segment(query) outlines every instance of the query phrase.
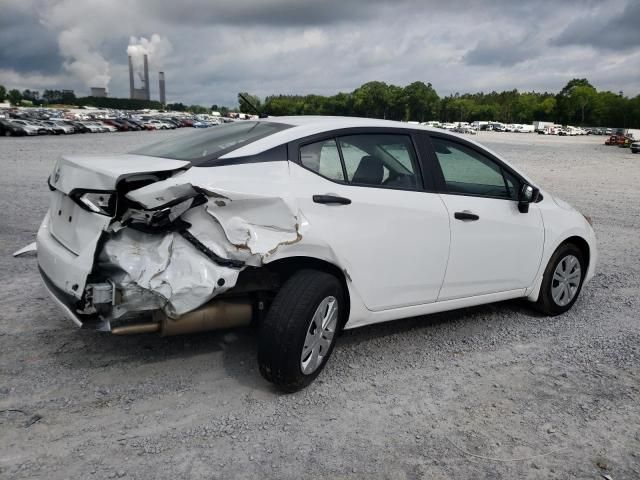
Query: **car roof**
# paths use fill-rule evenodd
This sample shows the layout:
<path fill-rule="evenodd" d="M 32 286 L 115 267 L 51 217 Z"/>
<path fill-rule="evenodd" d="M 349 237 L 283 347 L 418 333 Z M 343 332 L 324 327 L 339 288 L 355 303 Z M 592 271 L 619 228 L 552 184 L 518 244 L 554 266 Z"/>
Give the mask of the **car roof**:
<path fill-rule="evenodd" d="M 373 127 L 406 130 L 420 130 L 446 136 L 460 139 L 468 144 L 471 144 L 499 159 L 523 177 L 528 182 L 534 184 L 523 172 L 516 168 L 500 155 L 483 145 L 465 136 L 437 128 L 429 127 L 423 125 L 397 121 L 356 117 L 324 116 L 283 116 L 281 117 L 269 117 L 257 120 L 259 122 L 269 122 L 285 124 L 292 127 L 255 141 L 221 156 L 220 159 L 229 159 L 246 156 L 257 155 L 280 145 L 306 137 L 344 128 L 362 128 Z"/>
<path fill-rule="evenodd" d="M 411 124 L 404 122 L 376 119 L 356 117 L 322 116 L 284 116 L 282 117 L 268 117 L 256 121 L 285 124 L 291 127 L 255 141 L 245 146 L 235 150 L 221 157 L 225 159 L 258 154 L 277 146 L 302 138 L 334 130 L 348 128 L 365 128 L 369 127 L 390 128 L 409 130 L 422 130 L 434 132 L 443 132 L 441 130 L 416 124 Z"/>

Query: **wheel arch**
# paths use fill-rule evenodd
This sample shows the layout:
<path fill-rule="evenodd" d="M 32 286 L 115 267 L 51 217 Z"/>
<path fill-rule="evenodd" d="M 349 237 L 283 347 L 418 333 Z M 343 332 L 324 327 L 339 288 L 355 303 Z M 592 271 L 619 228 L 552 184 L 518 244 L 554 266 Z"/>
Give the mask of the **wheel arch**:
<path fill-rule="evenodd" d="M 322 271 L 330 274 L 336 277 L 341 283 L 346 301 L 346 311 L 342 319 L 341 327 L 348 321 L 351 307 L 350 293 L 347 283 L 347 277 L 344 271 L 338 266 L 326 260 L 307 256 L 291 256 L 278 259 L 264 265 L 263 268 L 267 268 L 277 274 L 279 278 L 283 281 L 289 278 L 296 272 L 303 269 L 310 269 Z"/>
<path fill-rule="evenodd" d="M 584 237 L 576 234 L 574 234 L 566 237 L 559 241 L 546 259 L 546 263 L 560 247 L 566 244 L 573 244 L 579 249 L 582 254 L 586 264 L 585 273 L 585 277 L 590 270 L 592 258 L 592 253 L 590 244 Z M 527 300 L 531 302 L 536 302 L 539 296 L 545 270 L 547 265 L 545 264 L 541 266 L 541 270 L 532 289 L 531 289 L 526 297 Z"/>
<path fill-rule="evenodd" d="M 591 253 L 590 247 L 588 242 L 582 237 L 575 235 L 564 239 L 554 251 L 555 252 L 561 245 L 570 243 L 576 246 L 580 250 L 582 254 L 586 264 L 585 273 L 588 271 L 590 263 Z"/>

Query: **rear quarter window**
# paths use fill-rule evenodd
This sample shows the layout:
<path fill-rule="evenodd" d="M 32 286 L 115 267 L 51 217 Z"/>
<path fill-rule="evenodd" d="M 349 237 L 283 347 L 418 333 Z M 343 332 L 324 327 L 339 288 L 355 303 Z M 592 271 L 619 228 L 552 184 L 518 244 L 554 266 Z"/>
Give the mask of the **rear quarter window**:
<path fill-rule="evenodd" d="M 132 152 L 133 154 L 189 161 L 195 166 L 204 164 L 215 165 L 215 160 L 226 154 L 256 141 L 292 127 L 289 125 L 275 122 L 259 121 L 240 121 L 219 126 L 214 126 L 204 130 L 196 130 L 184 135 L 179 135 L 139 149 Z"/>

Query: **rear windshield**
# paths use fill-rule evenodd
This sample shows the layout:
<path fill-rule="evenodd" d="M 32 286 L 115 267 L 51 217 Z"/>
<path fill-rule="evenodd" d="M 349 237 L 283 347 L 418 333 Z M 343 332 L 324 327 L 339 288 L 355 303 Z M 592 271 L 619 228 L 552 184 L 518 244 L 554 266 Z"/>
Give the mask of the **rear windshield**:
<path fill-rule="evenodd" d="M 196 130 L 184 135 L 179 135 L 139 149 L 130 153 L 135 154 L 189 161 L 196 166 L 216 159 L 232 151 L 281 131 L 291 128 L 291 125 L 279 123 L 259 121 L 239 121 L 233 123 L 210 127 L 205 130 Z"/>

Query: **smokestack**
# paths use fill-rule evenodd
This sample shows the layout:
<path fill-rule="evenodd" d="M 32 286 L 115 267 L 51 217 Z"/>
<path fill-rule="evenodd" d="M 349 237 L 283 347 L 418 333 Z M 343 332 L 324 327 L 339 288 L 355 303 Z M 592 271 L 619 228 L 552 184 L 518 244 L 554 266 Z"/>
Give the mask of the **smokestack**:
<path fill-rule="evenodd" d="M 166 102 L 165 91 L 165 81 L 164 72 L 159 72 L 159 85 L 160 103 L 164 106 Z"/>
<path fill-rule="evenodd" d="M 132 57 L 130 56 L 128 57 L 129 67 L 129 72 L 130 92 L 130 98 L 133 99 L 134 97 L 134 75 Z"/>
<path fill-rule="evenodd" d="M 146 100 L 150 100 L 150 89 L 149 76 L 148 61 L 148 57 L 145 53 L 144 58 L 144 80 L 145 86 L 144 84 Z"/>

